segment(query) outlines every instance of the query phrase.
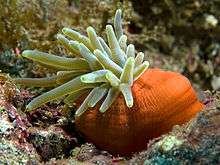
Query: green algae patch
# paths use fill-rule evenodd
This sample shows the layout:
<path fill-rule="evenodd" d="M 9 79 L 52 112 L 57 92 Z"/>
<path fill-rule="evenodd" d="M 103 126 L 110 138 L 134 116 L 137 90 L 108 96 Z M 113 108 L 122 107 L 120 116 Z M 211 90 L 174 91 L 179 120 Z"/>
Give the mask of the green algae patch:
<path fill-rule="evenodd" d="M 14 164 L 12 165 L 26 164 L 30 163 L 31 164 L 38 164 L 39 162 L 39 156 L 33 153 L 29 153 L 29 154 L 23 150 L 19 149 L 18 146 L 17 146 L 10 141 L 3 138 L 1 139 L 0 140 L 0 164 Z"/>

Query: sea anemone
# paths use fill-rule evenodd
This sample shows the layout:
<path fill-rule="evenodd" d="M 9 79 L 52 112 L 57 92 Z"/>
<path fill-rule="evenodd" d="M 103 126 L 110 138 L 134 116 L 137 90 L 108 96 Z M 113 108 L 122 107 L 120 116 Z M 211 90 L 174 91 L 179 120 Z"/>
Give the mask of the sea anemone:
<path fill-rule="evenodd" d="M 68 104 L 73 104 L 74 100 L 78 102 L 83 101 L 79 105 L 75 113 L 76 114 L 75 121 L 77 130 L 84 135 L 86 139 L 101 148 L 109 151 L 114 154 L 127 155 L 145 148 L 148 140 L 158 136 L 170 130 L 174 124 L 181 124 L 189 120 L 199 111 L 203 108 L 203 104 L 199 102 L 193 89 L 187 78 L 175 72 L 163 71 L 159 69 L 147 69 L 149 65 L 149 61 L 144 61 L 144 53 L 140 52 L 136 54 L 135 46 L 132 44 L 127 45 L 127 36 L 123 33 L 121 17 L 121 10 L 117 10 L 115 15 L 114 26 L 110 25 L 106 25 L 106 31 L 108 44 L 99 36 L 91 26 L 87 28 L 87 37 L 74 30 L 67 28 L 63 28 L 64 35 L 60 34 L 57 35 L 57 40 L 75 55 L 75 58 L 62 57 L 33 50 L 25 50 L 21 55 L 47 67 L 58 70 L 57 74 L 48 78 L 17 78 L 15 81 L 19 84 L 43 87 L 53 87 L 55 88 L 33 99 L 27 106 L 27 110 L 33 110 L 48 102 L 65 97 L 64 102 Z"/>
<path fill-rule="evenodd" d="M 48 102 L 64 96 L 68 95 L 63 102 L 69 103 L 81 96 L 83 93 L 88 91 L 88 89 L 92 89 L 87 97 L 76 112 L 77 116 L 81 115 L 88 107 L 94 107 L 98 101 L 102 99 L 107 94 L 106 98 L 99 109 L 100 112 L 105 112 L 111 105 L 120 93 L 121 91 L 128 107 L 133 107 L 133 99 L 131 89 L 133 82 L 139 78 L 143 72 L 147 69 L 149 65 L 148 61 L 144 61 L 144 53 L 139 52 L 135 58 L 135 48 L 133 44 L 127 45 L 127 36 L 123 34 L 121 19 L 121 10 L 117 10 L 114 23 L 114 30 L 112 25 L 107 25 L 106 30 L 109 46 L 106 43 L 103 38 L 98 37 L 93 27 L 88 27 L 87 30 L 88 37 L 82 35 L 74 30 L 67 28 L 63 28 L 62 32 L 72 40 L 69 40 L 61 34 L 57 34 L 58 41 L 71 51 L 75 56 L 75 58 L 71 58 L 61 57 L 33 50 L 27 50 L 23 51 L 22 56 L 49 67 L 52 67 L 58 71 L 56 76 L 45 78 L 17 78 L 15 82 L 26 85 L 45 87 L 54 86 L 60 86 L 36 98 L 28 104 L 27 109 L 31 110 L 35 109 Z"/>

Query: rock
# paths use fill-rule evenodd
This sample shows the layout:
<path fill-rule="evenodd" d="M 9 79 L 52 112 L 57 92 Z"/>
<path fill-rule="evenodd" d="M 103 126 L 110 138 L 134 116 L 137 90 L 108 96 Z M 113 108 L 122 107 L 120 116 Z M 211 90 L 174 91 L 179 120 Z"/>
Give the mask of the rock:
<path fill-rule="evenodd" d="M 52 158 L 61 158 L 66 156 L 69 155 L 70 151 L 70 150 L 74 148 L 76 144 L 76 140 L 65 133 L 65 132 L 62 128 L 55 126 L 51 125 L 50 127 L 44 129 L 39 127 L 32 127 L 29 129 L 28 130 L 29 134 L 28 139 L 34 146 L 38 152 L 41 156 L 43 160 L 48 160 Z"/>
<path fill-rule="evenodd" d="M 29 150 L 31 148 L 26 147 L 28 148 L 23 149 L 18 146 L 20 145 L 16 145 L 12 140 L 7 140 L 3 138 L 1 139 L 0 140 L 0 164 L 12 164 L 16 165 L 23 164 L 31 164 L 35 165 L 39 164 L 40 160 L 40 158 L 36 151 L 32 148 L 33 149 Z"/>
<path fill-rule="evenodd" d="M 201 112 L 197 116 L 188 123 L 183 126 L 176 126 L 173 131 L 166 135 L 164 135 L 158 139 L 151 141 L 147 150 L 133 156 L 133 157 L 130 161 L 131 165 L 135 164 L 136 165 L 159 165 L 170 164 L 174 165 L 185 164 L 210 164 L 215 165 L 220 164 L 220 102 L 220 93 L 218 93 L 213 97 L 211 97 L 209 101 L 206 99 L 206 108 Z"/>

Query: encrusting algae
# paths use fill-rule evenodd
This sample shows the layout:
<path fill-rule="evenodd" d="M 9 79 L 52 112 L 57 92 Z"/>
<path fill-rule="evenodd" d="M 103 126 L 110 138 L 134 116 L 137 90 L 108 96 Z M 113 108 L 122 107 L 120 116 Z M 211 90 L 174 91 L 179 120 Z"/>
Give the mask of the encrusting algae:
<path fill-rule="evenodd" d="M 46 67 L 53 68 L 58 71 L 55 76 L 47 78 L 19 78 L 14 80 L 19 84 L 43 87 L 56 87 L 34 99 L 26 106 L 29 111 L 37 108 L 46 103 L 66 96 L 63 101 L 68 104 L 73 104 L 74 101 L 80 102 L 83 98 L 84 100 L 78 107 L 75 120 L 76 126 L 79 132 L 83 134 L 88 141 L 92 142 L 99 147 L 112 153 L 113 154 L 128 155 L 146 148 L 148 140 L 161 135 L 172 129 L 173 125 L 182 124 L 188 121 L 198 112 L 202 109 L 204 105 L 198 101 L 196 94 L 187 78 L 175 72 L 163 71 L 159 69 L 147 69 L 149 65 L 148 61 L 144 61 L 144 53 L 140 52 L 136 54 L 135 48 L 133 44 L 127 45 L 127 36 L 123 33 L 121 17 L 121 10 L 117 10 L 115 15 L 114 26 L 110 25 L 106 25 L 106 31 L 108 44 L 98 35 L 92 27 L 87 28 L 88 37 L 82 35 L 74 30 L 67 28 L 63 28 L 64 35 L 58 33 L 57 37 L 58 41 L 74 54 L 76 58 L 70 58 L 62 57 L 33 50 L 27 50 L 22 53 L 22 56 L 30 59 Z"/>

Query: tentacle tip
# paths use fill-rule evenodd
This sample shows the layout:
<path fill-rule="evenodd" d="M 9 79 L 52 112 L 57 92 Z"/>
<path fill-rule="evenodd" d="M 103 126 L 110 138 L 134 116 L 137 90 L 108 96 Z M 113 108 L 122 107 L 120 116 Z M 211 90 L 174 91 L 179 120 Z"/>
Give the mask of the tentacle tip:
<path fill-rule="evenodd" d="M 96 104 L 88 103 L 88 107 L 93 108 L 95 105 Z"/>
<path fill-rule="evenodd" d="M 88 33 L 95 32 L 93 27 L 92 26 L 88 26 L 90 27 L 87 27 L 87 31 Z"/>
<path fill-rule="evenodd" d="M 63 35 L 58 33 L 56 36 L 58 38 L 64 37 L 63 36 Z"/>
<path fill-rule="evenodd" d="M 75 117 L 80 117 L 81 115 L 82 114 L 76 111 L 75 113 Z"/>
<path fill-rule="evenodd" d="M 24 50 L 21 55 L 24 57 L 28 57 L 30 55 L 35 51 L 32 50 Z"/>
<path fill-rule="evenodd" d="M 86 82 L 86 77 L 85 76 L 81 76 L 80 78 L 81 82 L 85 82 L 84 83 Z"/>
<path fill-rule="evenodd" d="M 104 108 L 100 107 L 99 112 L 104 113 L 106 112 L 107 108 Z"/>
<path fill-rule="evenodd" d="M 81 116 L 83 114 L 80 108 L 76 110 L 75 115 L 77 117 Z"/>
<path fill-rule="evenodd" d="M 75 113 L 76 118 L 77 117 L 79 117 L 84 113 L 85 113 L 86 110 L 83 110 L 79 108 Z"/>
<path fill-rule="evenodd" d="M 128 63 L 131 64 L 129 63 L 134 63 L 135 62 L 135 58 L 133 57 L 129 57 L 127 60 Z"/>
<path fill-rule="evenodd" d="M 125 42 L 127 41 L 127 36 L 126 35 L 122 35 L 120 39 Z"/>
<path fill-rule="evenodd" d="M 116 15 L 119 14 L 121 15 L 122 11 L 121 9 L 117 9 L 116 11 Z"/>
<path fill-rule="evenodd" d="M 58 41 L 64 39 L 65 38 L 62 34 L 58 34 L 57 33 L 56 38 Z"/>
<path fill-rule="evenodd" d="M 131 49 L 135 49 L 135 48 L 134 44 L 130 44 L 127 46 Z"/>
<path fill-rule="evenodd" d="M 106 30 L 108 31 L 113 30 L 113 29 L 112 25 L 106 25 Z"/>
<path fill-rule="evenodd" d="M 68 32 L 69 30 L 69 28 L 64 27 L 62 30 L 62 31 L 64 34 Z"/>
<path fill-rule="evenodd" d="M 98 49 L 96 49 L 92 52 L 96 55 L 103 53 Z"/>
<path fill-rule="evenodd" d="M 149 61 L 144 61 L 144 63 L 147 69 L 148 67 L 149 69 L 150 64 Z"/>
<path fill-rule="evenodd" d="M 127 107 L 132 108 L 133 106 L 133 101 L 131 101 L 127 103 Z"/>
<path fill-rule="evenodd" d="M 84 75 L 86 76 L 81 76 L 80 78 L 81 82 L 86 83 L 94 83 L 95 82 L 95 78 L 91 76 L 88 76 Z"/>
<path fill-rule="evenodd" d="M 78 48 L 80 44 L 78 41 L 71 40 L 67 43 L 69 43 L 69 45 L 77 45 Z"/>
<path fill-rule="evenodd" d="M 34 109 L 29 103 L 26 107 L 26 111 L 29 112 L 33 111 Z"/>
<path fill-rule="evenodd" d="M 68 44 L 69 42 L 69 44 L 73 44 L 77 41 L 69 40 Z"/>

